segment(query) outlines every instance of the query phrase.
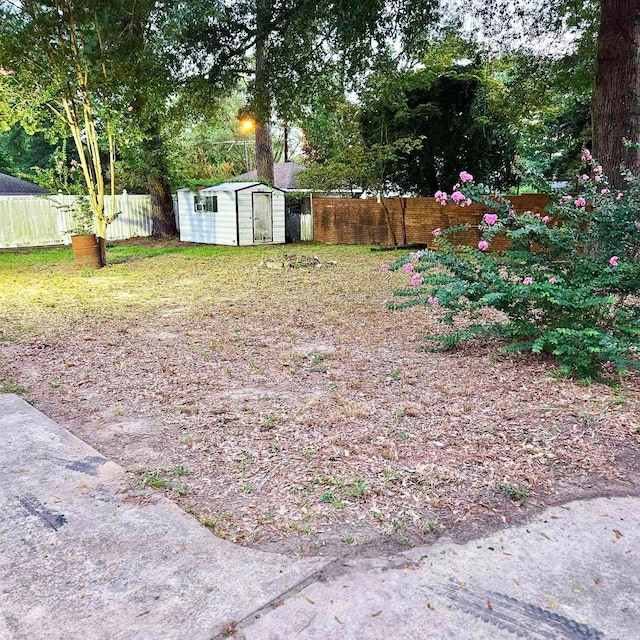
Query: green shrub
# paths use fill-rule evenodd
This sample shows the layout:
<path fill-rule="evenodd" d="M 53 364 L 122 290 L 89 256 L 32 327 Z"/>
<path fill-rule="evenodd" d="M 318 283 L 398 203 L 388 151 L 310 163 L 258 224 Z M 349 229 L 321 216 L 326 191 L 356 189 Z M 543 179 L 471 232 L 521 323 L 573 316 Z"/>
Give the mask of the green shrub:
<path fill-rule="evenodd" d="M 470 227 L 465 225 L 435 231 L 437 250 L 421 251 L 400 259 L 387 268 L 405 270 L 410 277 L 410 287 L 395 293 L 406 300 L 389 305 L 397 309 L 422 304 L 437 306 L 442 309 L 441 321 L 453 327 L 449 333 L 427 337 L 430 344 L 449 349 L 474 336 L 496 336 L 506 341 L 503 350 L 553 354 L 559 361 L 560 371 L 587 381 L 604 379 L 603 365 L 611 363 L 619 376 L 640 367 L 637 355 L 640 344 L 640 180 L 629 172 L 625 173 L 626 187 L 624 191 L 610 190 L 602 169 L 586 150 L 582 155 L 586 170 L 580 178 L 581 190 L 578 195 L 556 194 L 545 212 L 517 214 L 508 199 L 490 195 L 464 171 L 451 196 L 439 192 L 435 195 L 442 205 L 451 200 L 459 206 L 466 206 L 473 201 L 482 203 L 488 208 L 480 224 L 481 239 L 477 247 L 455 245 L 451 236 Z M 511 247 L 505 251 L 491 251 L 491 244 L 497 235 L 505 235 Z M 489 319 L 488 308 L 503 312 L 502 318 Z"/>

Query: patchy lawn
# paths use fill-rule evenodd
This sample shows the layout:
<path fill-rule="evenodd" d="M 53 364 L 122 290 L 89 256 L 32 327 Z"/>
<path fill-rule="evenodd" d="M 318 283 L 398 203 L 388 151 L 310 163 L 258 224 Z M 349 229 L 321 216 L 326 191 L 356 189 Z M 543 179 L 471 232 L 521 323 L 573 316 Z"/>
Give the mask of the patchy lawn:
<path fill-rule="evenodd" d="M 450 355 L 420 352 L 420 335 L 439 328 L 436 309 L 386 310 L 393 288 L 407 281 L 401 274 L 380 271 L 380 263 L 393 257 L 361 247 L 304 246 L 233 249 L 138 241 L 109 248 L 110 266 L 95 273 L 74 267 L 69 248 L 0 254 L 0 390 L 20 393 L 42 411 L 131 472 L 131 490 L 144 485 L 163 491 L 222 537 L 266 549 L 320 553 L 325 548 L 425 542 L 441 534 L 465 538 L 523 517 L 531 509 L 580 495 L 638 492 L 640 462 L 639 377 L 629 377 L 618 390 L 595 384 L 589 387 L 550 376 L 551 362 L 530 356 L 500 355 L 496 344 L 478 342 Z M 286 251 L 320 259 L 322 267 L 271 269 Z"/>

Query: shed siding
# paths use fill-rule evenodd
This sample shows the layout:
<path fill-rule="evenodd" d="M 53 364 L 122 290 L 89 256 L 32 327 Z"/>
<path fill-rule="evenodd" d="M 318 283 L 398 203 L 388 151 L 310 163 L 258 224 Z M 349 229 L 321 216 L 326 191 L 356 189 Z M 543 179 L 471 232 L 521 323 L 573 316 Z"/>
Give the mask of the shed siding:
<path fill-rule="evenodd" d="M 218 199 L 218 209 L 217 213 L 201 212 L 196 212 L 194 206 L 194 193 L 190 191 L 179 191 L 178 196 L 181 223 L 180 234 L 180 239 L 184 241 L 223 245 L 236 245 L 236 235 L 235 194 L 231 192 L 221 191 L 215 193 Z"/>

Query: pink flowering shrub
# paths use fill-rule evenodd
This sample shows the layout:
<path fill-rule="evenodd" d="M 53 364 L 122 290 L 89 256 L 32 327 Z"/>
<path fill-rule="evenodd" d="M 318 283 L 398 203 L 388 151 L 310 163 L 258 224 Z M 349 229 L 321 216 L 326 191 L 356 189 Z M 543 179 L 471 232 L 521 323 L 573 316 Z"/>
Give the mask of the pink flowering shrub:
<path fill-rule="evenodd" d="M 460 183 L 453 186 L 450 199 L 461 207 L 474 200 L 488 209 L 478 227 L 482 235 L 477 247 L 454 245 L 451 239 L 455 234 L 470 229 L 471 225 L 457 226 L 434 233 L 437 249 L 418 252 L 391 265 L 391 269 L 403 269 L 411 276 L 410 287 L 396 293 L 406 300 L 392 304 L 393 309 L 421 304 L 436 305 L 441 309 L 441 321 L 452 327 L 450 332 L 429 337 L 430 341 L 443 348 L 452 348 L 475 335 L 496 336 L 504 340 L 503 351 L 526 351 L 549 354 L 558 359 L 561 372 L 586 380 L 603 379 L 604 372 L 611 365 L 617 374 L 626 374 L 631 367 L 640 370 L 640 179 L 626 172 L 626 189 L 611 191 L 601 167 L 586 149 L 583 153 L 581 192 L 576 194 L 557 194 L 545 212 L 517 214 L 507 199 L 489 193 L 466 172 L 460 174 Z M 511 248 L 502 252 L 493 250 L 492 243 L 497 235 L 506 236 Z M 484 313 L 488 307 L 503 312 L 503 320 L 489 321 Z M 463 329 L 455 327 L 458 320 L 464 320 Z"/>

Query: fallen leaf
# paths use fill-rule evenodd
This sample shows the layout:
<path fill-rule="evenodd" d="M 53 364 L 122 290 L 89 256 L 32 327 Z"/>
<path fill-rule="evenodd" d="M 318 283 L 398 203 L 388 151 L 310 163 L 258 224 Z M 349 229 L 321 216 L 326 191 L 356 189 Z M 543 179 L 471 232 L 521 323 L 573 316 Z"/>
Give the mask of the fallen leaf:
<path fill-rule="evenodd" d="M 599 585 L 601 581 L 600 579 L 595 579 L 594 582 L 595 585 Z"/>
<path fill-rule="evenodd" d="M 459 586 L 460 589 L 464 589 L 465 588 L 467 583 L 465 582 L 461 582 Z"/>
<path fill-rule="evenodd" d="M 340 624 L 345 624 L 336 616 L 334 616 L 335 621 L 339 623 Z"/>
<path fill-rule="evenodd" d="M 487 603 L 487 607 L 489 610 L 493 610 L 493 607 L 490 601 L 488 599 Z"/>
<path fill-rule="evenodd" d="M 517 584 L 515 585 L 520 586 L 520 584 L 518 580 L 514 578 L 513 580 L 514 584 Z"/>
<path fill-rule="evenodd" d="M 554 608 L 558 606 L 558 604 L 559 604 L 557 600 L 554 600 L 550 602 L 549 605 L 550 608 Z"/>
<path fill-rule="evenodd" d="M 549 540 L 551 540 L 548 535 L 543 532 L 541 532 L 540 535 L 546 539 Z"/>
<path fill-rule="evenodd" d="M 137 617 L 141 617 L 150 613 L 150 610 L 146 610 L 135 616 Z"/>
<path fill-rule="evenodd" d="M 428 603 L 427 606 L 431 611 L 435 611 L 435 607 L 430 603 Z"/>
<path fill-rule="evenodd" d="M 617 540 L 622 537 L 623 537 L 623 535 L 619 530 L 615 529 L 613 530 Z"/>
<path fill-rule="evenodd" d="M 375 612 L 370 616 L 373 617 L 377 617 L 383 612 L 380 610 Z"/>
<path fill-rule="evenodd" d="M 282 600 L 281 600 L 277 602 L 273 605 L 275 609 L 276 608 L 279 607 L 284 606 L 285 602 L 283 598 Z"/>
<path fill-rule="evenodd" d="M 304 597 L 307 602 L 313 605 L 314 603 L 315 605 L 315 601 L 305 596 L 306 597 Z"/>

